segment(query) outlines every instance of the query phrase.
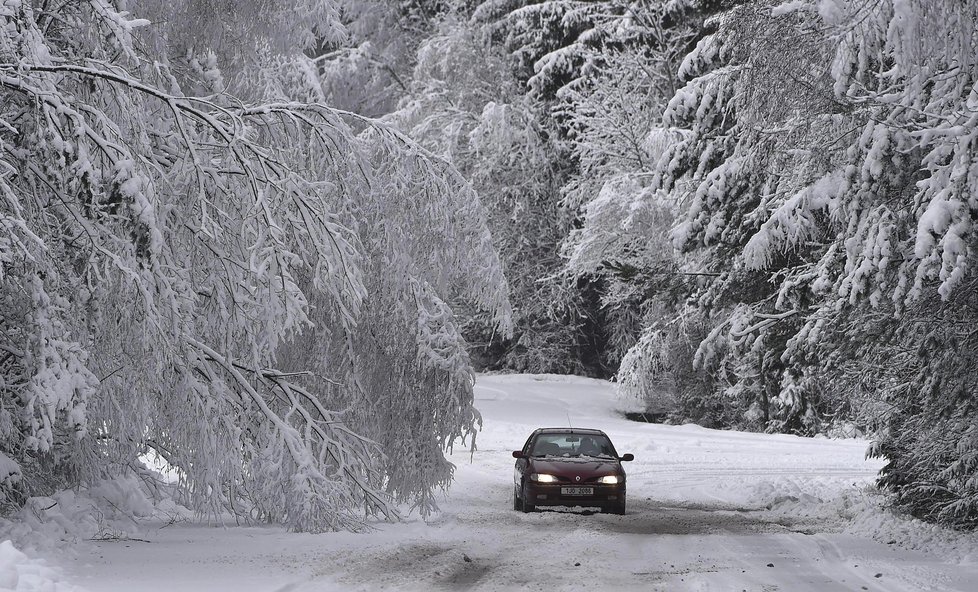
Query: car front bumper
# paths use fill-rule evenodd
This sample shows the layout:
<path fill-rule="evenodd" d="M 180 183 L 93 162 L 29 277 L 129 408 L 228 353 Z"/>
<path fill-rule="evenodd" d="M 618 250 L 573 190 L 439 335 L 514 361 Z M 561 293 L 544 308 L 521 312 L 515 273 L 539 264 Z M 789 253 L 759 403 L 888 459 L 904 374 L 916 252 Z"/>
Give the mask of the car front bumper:
<path fill-rule="evenodd" d="M 624 484 L 610 485 L 604 485 L 591 483 L 579 484 L 566 483 L 546 484 L 533 483 L 526 486 L 525 500 L 535 506 L 596 507 L 609 508 L 620 504 L 625 500 L 626 489 Z M 569 488 L 589 487 L 593 489 L 593 493 L 589 495 L 572 495 L 564 493 L 564 488 Z"/>

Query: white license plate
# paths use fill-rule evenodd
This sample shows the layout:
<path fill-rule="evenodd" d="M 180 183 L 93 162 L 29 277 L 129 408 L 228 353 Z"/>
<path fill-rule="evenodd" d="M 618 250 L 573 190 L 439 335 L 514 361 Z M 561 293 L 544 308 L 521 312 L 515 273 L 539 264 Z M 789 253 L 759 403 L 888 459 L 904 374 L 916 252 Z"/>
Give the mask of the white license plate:
<path fill-rule="evenodd" d="M 568 495 L 572 496 L 579 495 L 593 495 L 594 491 L 593 487 L 561 487 L 561 495 Z"/>

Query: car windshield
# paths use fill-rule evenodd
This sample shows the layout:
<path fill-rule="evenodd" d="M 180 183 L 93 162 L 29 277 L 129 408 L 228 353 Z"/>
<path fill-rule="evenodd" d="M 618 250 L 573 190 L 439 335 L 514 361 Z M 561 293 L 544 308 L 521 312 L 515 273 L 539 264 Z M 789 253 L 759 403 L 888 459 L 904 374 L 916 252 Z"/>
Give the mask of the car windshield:
<path fill-rule="evenodd" d="M 576 457 L 583 456 L 617 458 L 614 449 L 610 441 L 606 436 L 599 434 L 543 433 L 538 435 L 531 448 L 530 455 L 536 457 L 550 456 L 567 457 Z"/>

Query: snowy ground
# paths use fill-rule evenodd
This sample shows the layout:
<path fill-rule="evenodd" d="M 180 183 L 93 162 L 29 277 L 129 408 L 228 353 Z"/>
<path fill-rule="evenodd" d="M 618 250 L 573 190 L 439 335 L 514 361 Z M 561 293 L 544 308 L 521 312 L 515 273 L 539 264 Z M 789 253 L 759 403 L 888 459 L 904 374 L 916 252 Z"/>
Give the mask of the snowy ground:
<path fill-rule="evenodd" d="M 475 392 L 486 423 L 473 458 L 460 449 L 451 458 L 458 466 L 457 481 L 441 504 L 442 512 L 426 523 L 415 518 L 401 524 L 382 524 L 369 534 L 296 535 L 274 528 L 222 528 L 181 524 L 147 527 L 135 539 L 80 543 L 72 553 L 47 556 L 69 582 L 92 592 L 250 591 L 305 592 L 336 590 L 507 590 L 548 588 L 562 590 L 694 590 L 739 591 L 874 590 L 879 591 L 978 590 L 978 539 L 885 515 L 868 489 L 880 462 L 864 460 L 865 441 L 813 439 L 708 430 L 694 426 L 660 426 L 625 421 L 617 411 L 611 384 L 577 377 L 481 376 Z M 520 448 L 532 428 L 568 424 L 608 431 L 620 453 L 633 452 L 637 460 L 627 465 L 629 498 L 626 516 L 605 515 L 579 510 L 519 514 L 512 509 L 512 450 Z M 0 581 L 5 575 L 0 547 Z"/>

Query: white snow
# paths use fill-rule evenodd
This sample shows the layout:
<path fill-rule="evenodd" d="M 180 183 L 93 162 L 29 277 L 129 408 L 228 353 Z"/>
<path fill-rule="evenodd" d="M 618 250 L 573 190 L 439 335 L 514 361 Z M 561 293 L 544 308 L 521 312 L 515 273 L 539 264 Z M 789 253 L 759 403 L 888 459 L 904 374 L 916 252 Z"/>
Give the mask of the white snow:
<path fill-rule="evenodd" d="M 9 485 L 20 480 L 22 477 L 21 469 L 18 463 L 0 451 L 0 484 Z M 4 418 L 0 417 L 0 422 L 2 422 Z"/>
<path fill-rule="evenodd" d="M 612 383 L 568 376 L 482 375 L 476 386 L 477 403 L 486 421 L 474 455 L 457 448 L 451 459 L 457 466 L 456 482 L 440 503 L 442 511 L 427 523 L 413 516 L 402 524 L 380 524 L 370 533 L 291 534 L 278 527 L 224 527 L 146 521 L 138 534 L 101 541 L 81 541 L 67 552 L 48 554 L 74 582 L 91 592 L 250 591 L 308 592 L 334 590 L 508 590 L 531 589 L 584 590 L 847 590 L 906 591 L 978 589 L 978 538 L 889 515 L 870 488 L 881 461 L 864 459 L 867 441 L 816 439 L 636 423 L 622 418 Z M 605 429 L 621 453 L 634 452 L 636 460 L 628 464 L 628 507 L 626 516 L 605 515 L 580 509 L 521 513 L 512 510 L 512 450 L 521 448 L 532 428 L 569 425 Z M 0 566 L 0 578 L 34 562 L 8 546 L 0 548 L 0 557 L 15 559 Z"/>
<path fill-rule="evenodd" d="M 58 571 L 48 566 L 45 561 L 31 558 L 15 548 L 11 542 L 7 540 L 0 543 L 0 592 L 83 592 L 78 587 L 66 582 Z"/>

